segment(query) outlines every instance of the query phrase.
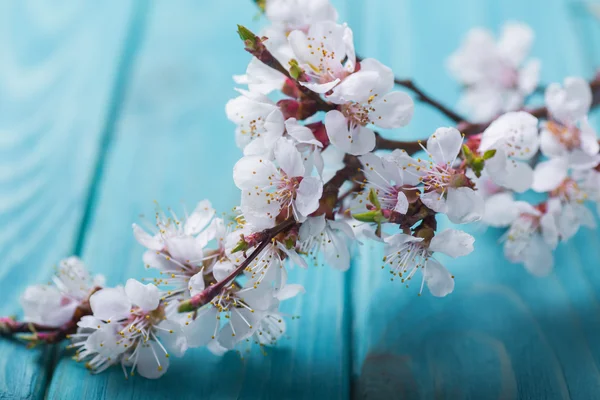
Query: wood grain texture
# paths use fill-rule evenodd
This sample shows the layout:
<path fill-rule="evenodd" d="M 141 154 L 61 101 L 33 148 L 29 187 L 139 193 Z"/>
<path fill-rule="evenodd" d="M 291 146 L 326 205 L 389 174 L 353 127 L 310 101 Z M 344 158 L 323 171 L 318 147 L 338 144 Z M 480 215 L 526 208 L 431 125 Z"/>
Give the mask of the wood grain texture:
<path fill-rule="evenodd" d="M 148 277 L 141 260 L 143 250 L 132 237 L 131 223 L 138 221 L 141 212 L 153 219 L 155 199 L 164 209 L 170 206 L 177 212 L 182 210 L 181 201 L 191 209 L 199 199 L 209 198 L 219 211 L 229 211 L 239 200 L 239 192 L 232 183 L 232 167 L 241 155 L 234 142 L 234 125 L 227 120 L 224 112 L 225 102 L 234 96 L 232 75 L 243 73 L 249 60 L 236 33 L 236 23 L 248 24 L 250 29 L 258 29 L 258 24 L 251 21 L 257 10 L 250 1 L 229 0 L 216 2 L 188 1 L 155 2 L 148 8 L 140 52 L 136 59 L 124 102 L 98 187 L 83 253 L 84 259 L 97 271 L 105 274 L 110 284 L 120 283 L 130 277 Z M 51 399 L 109 398 L 114 399 L 254 399 L 315 398 L 343 399 L 349 396 L 347 325 L 343 274 L 326 268 L 303 270 L 297 268 L 290 272 L 289 280 L 306 285 L 307 295 L 286 305 L 284 312 L 301 316 L 300 321 L 288 320 L 287 336 L 264 357 L 257 349 L 241 358 L 233 352 L 220 359 L 204 349 L 192 349 L 181 359 L 172 359 L 168 373 L 156 382 L 137 377 L 126 380 L 119 367 L 93 377 L 80 365 L 65 357 L 58 365 L 48 392 Z"/>
<path fill-rule="evenodd" d="M 83 215 L 110 103 L 112 88 L 130 14 L 130 1 L 115 1 L 98 4 L 80 1 L 63 2 L 3 1 L 0 5 L 0 197 L 0 315 L 18 314 L 19 310 L 19 296 L 27 285 L 46 282 L 58 260 L 72 253 Z M 0 399 L 29 399 L 43 397 L 54 348 L 27 350 L 23 345 L 0 339 Z"/>
<path fill-rule="evenodd" d="M 458 260 L 443 259 L 456 278 L 455 292 L 443 299 L 434 298 L 426 291 L 418 298 L 418 284 L 408 289 L 398 282 L 390 282 L 390 273 L 381 269 L 382 248 L 367 245 L 361 251 L 354 267 L 353 378 L 355 398 L 474 399 L 582 399 L 595 398 L 600 388 L 600 354 L 598 298 L 600 256 L 598 231 L 583 230 L 567 244 L 560 245 L 556 254 L 555 272 L 547 278 L 532 278 L 521 266 L 507 263 L 499 243 L 500 230 L 483 231 L 470 228 L 477 239 L 475 253 Z M 542 83 L 558 81 L 569 75 L 591 76 L 598 52 L 586 42 L 596 36 L 580 35 L 583 24 L 596 35 L 598 31 L 580 5 L 565 1 L 463 1 L 437 3 L 434 11 L 412 1 L 377 1 L 356 14 L 350 25 L 364 24 L 357 36 L 358 47 L 368 49 L 371 55 L 381 58 L 395 69 L 414 77 L 429 91 L 452 103 L 457 97 L 457 89 L 449 78 L 444 66 L 445 57 L 456 47 L 466 31 L 475 26 L 487 26 L 497 31 L 505 20 L 523 21 L 531 25 L 537 34 L 533 54 L 542 59 Z M 409 128 L 411 137 L 426 137 L 438 126 L 449 123 L 419 107 Z M 390 18 L 401 18 L 401 22 L 392 25 L 386 33 L 388 41 L 381 40 L 379 24 L 386 25 Z M 390 46 L 401 41 L 411 42 L 399 51 Z M 444 219 L 441 229 L 451 225 Z"/>
<path fill-rule="evenodd" d="M 225 119 L 224 104 L 235 95 L 231 75 L 242 73 L 248 60 L 234 31 L 237 22 L 258 30 L 259 22 L 247 23 L 256 12 L 250 0 L 141 2 L 73 3 L 4 2 L 0 4 L 0 222 L 3 229 L 0 233 L 0 315 L 18 311 L 17 298 L 26 285 L 48 279 L 52 263 L 78 249 L 93 270 L 107 275 L 110 284 L 122 283 L 127 277 L 146 277 L 141 260 L 143 249 L 132 239 L 131 226 L 142 212 L 152 218 L 154 200 L 177 211 L 207 196 L 220 211 L 227 211 L 237 202 L 238 192 L 231 180 L 231 170 L 241 153 L 234 147 L 233 126 Z M 556 273 L 541 279 L 529 276 L 521 266 L 507 263 L 497 242 L 501 231 L 470 229 L 477 237 L 476 252 L 461 260 L 444 260 L 456 277 L 456 292 L 447 298 L 417 297 L 418 287 L 406 289 L 380 269 L 382 252 L 377 246 L 360 247 L 350 273 L 343 274 L 324 268 L 291 271 L 290 280 L 306 285 L 307 294 L 285 306 L 288 313 L 302 318 L 288 323 L 288 336 L 265 357 L 256 350 L 241 358 L 234 353 L 218 358 L 203 350 L 193 349 L 182 359 L 173 359 L 168 374 L 160 380 L 125 379 L 118 368 L 92 377 L 64 351 L 49 382 L 52 352 L 30 351 L 0 340 L 0 399 L 41 398 L 72 399 L 221 399 L 356 398 L 591 399 L 600 391 L 600 245 L 600 231 L 583 231 L 556 252 Z M 588 2 L 564 0 L 460 0 L 430 4 L 414 0 L 341 0 L 333 2 L 354 32 L 358 54 L 375 57 L 450 104 L 458 99 L 458 89 L 445 70 L 444 61 L 470 27 L 484 25 L 497 31 L 506 19 L 528 22 L 538 34 L 533 54 L 543 60 L 542 82 L 553 82 L 569 74 L 589 76 L 600 61 L 600 25 L 589 12 Z M 419 106 L 409 127 L 386 134 L 407 138 L 422 138 L 449 122 L 427 107 Z"/>

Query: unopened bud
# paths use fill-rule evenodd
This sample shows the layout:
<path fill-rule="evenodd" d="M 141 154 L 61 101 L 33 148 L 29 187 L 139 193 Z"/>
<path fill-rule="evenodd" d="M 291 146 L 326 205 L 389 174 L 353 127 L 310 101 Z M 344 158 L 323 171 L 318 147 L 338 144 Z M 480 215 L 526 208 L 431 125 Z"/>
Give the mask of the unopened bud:
<path fill-rule="evenodd" d="M 238 25 L 238 33 L 239 37 L 243 40 L 247 50 L 250 51 L 257 49 L 257 43 L 261 40 L 254 33 L 242 25 Z"/>
<path fill-rule="evenodd" d="M 249 244 L 246 242 L 244 238 L 242 238 L 236 245 L 232 250 L 232 254 L 233 253 L 240 251 L 245 251 L 249 248 Z"/>
<path fill-rule="evenodd" d="M 295 59 L 291 59 L 289 62 L 289 69 L 290 75 L 293 79 L 298 80 L 303 76 L 304 72 Z"/>
<path fill-rule="evenodd" d="M 371 188 L 369 192 L 368 197 L 369 201 L 375 206 L 377 210 L 381 210 L 381 206 L 377 196 L 377 194 L 373 188 Z"/>

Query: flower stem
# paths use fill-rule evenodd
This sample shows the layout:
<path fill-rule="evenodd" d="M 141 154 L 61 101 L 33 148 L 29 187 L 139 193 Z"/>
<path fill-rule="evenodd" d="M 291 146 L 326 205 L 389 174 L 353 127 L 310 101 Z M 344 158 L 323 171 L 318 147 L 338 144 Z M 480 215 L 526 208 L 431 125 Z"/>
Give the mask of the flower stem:
<path fill-rule="evenodd" d="M 275 236 L 296 224 L 295 219 L 291 218 L 271 228 L 267 229 L 258 234 L 262 237 L 259 244 L 247 258 L 233 271 L 224 279 L 213 285 L 203 290 L 203 291 L 187 300 L 180 303 L 178 309 L 179 312 L 191 312 L 196 310 L 204 305 L 209 303 L 223 288 L 244 271 L 251 263 L 265 248 Z"/>

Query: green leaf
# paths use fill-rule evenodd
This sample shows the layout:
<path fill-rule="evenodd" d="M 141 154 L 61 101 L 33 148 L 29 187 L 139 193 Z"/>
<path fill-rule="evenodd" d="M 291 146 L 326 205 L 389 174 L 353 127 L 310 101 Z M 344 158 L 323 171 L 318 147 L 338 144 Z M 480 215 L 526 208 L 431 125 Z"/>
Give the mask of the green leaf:
<path fill-rule="evenodd" d="M 496 153 L 496 149 L 492 149 L 485 151 L 485 153 L 483 155 L 483 160 L 487 160 L 493 157 Z"/>

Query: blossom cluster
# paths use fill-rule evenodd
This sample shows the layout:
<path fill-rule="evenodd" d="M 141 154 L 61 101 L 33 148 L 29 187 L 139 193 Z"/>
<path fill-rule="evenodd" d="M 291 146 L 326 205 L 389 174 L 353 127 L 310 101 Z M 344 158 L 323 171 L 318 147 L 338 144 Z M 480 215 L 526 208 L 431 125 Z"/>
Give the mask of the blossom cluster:
<path fill-rule="evenodd" d="M 158 210 L 149 230 L 133 224 L 134 238 L 146 249 L 142 259 L 148 274 L 147 284 L 130 278 L 124 286 L 107 287 L 102 278 L 92 278 L 79 259 L 72 257 L 61 262 L 51 285 L 29 287 L 23 296 L 24 324 L 9 318 L 0 318 L 0 333 L 26 333 L 24 338 L 33 342 L 51 342 L 68 337 L 79 361 L 96 373 L 118 364 L 127 376 L 136 372 L 147 378 L 157 378 L 166 372 L 171 356 L 180 357 L 190 348 L 205 347 L 217 355 L 254 343 L 260 346 L 273 345 L 285 332 L 285 314 L 279 309 L 282 302 L 305 292 L 302 286 L 288 282 L 287 268 L 323 265 L 343 271 L 349 269 L 354 245 L 368 242 L 382 246 L 383 268 L 391 272 L 393 281 L 417 282 L 419 296 L 426 289 L 434 296 L 446 296 L 454 290 L 454 276 L 435 256 L 441 254 L 457 259 L 474 251 L 474 236 L 459 229 L 438 229 L 439 217 L 458 225 L 475 223 L 507 228 L 502 240 L 506 257 L 536 275 L 548 274 L 553 266 L 553 251 L 560 242 L 572 238 L 581 226 L 593 226 L 594 218 L 585 201 L 600 203 L 600 161 L 597 135 L 587 119 L 599 85 L 573 76 L 545 88 L 545 107 L 526 109 L 530 96 L 537 88 L 540 64 L 537 60 L 526 61 L 534 38 L 531 29 L 521 23 L 507 23 L 498 42 L 484 29 L 471 30 L 461 48 L 449 58 L 449 70 L 464 88 L 463 102 L 473 120 L 457 120 L 456 112 L 449 115 L 458 125 L 437 128 L 426 140 L 415 142 L 387 139 L 375 130 L 405 127 L 413 117 L 414 102 L 407 89 L 448 116 L 446 109 L 419 90 L 396 79 L 390 67 L 373 58 L 357 57 L 351 27 L 338 21 L 338 14 L 327 0 L 269 0 L 256 2 L 272 24 L 259 36 L 240 25 L 238 33 L 252 57 L 244 75 L 235 76 L 238 95 L 226 104 L 226 115 L 235 125 L 236 142 L 243 155 L 233 168 L 233 181 L 240 190 L 240 202 L 231 215 L 219 217 L 208 200 L 200 201 L 192 212 L 180 217 L 173 211 Z M 530 190 L 545 194 L 542 202 L 530 203 Z"/>

